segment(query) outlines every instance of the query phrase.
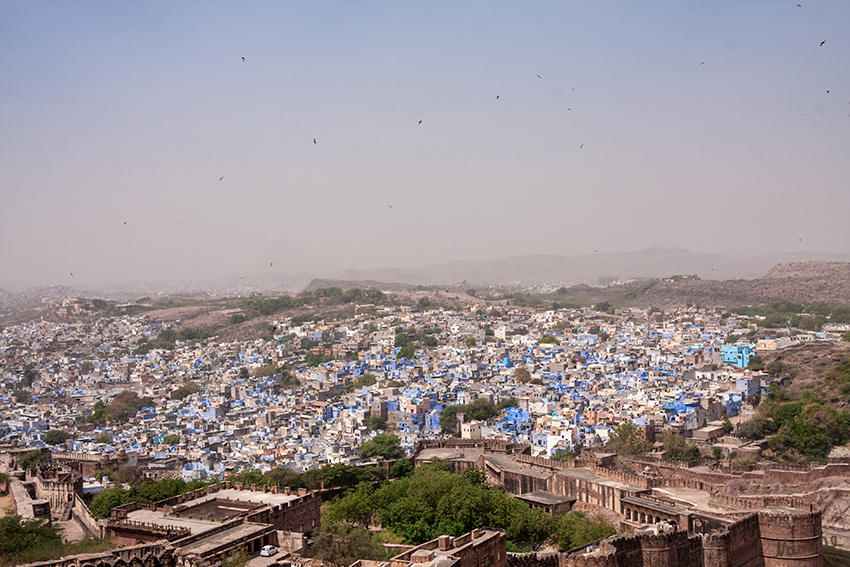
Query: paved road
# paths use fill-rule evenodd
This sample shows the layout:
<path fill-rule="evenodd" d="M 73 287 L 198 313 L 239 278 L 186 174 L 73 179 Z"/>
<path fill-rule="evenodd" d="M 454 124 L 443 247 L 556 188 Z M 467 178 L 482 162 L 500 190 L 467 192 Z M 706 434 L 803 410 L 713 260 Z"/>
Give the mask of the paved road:
<path fill-rule="evenodd" d="M 248 562 L 248 567 L 266 567 L 273 563 L 281 558 L 281 554 L 280 552 L 270 557 L 261 557 L 258 553 Z"/>

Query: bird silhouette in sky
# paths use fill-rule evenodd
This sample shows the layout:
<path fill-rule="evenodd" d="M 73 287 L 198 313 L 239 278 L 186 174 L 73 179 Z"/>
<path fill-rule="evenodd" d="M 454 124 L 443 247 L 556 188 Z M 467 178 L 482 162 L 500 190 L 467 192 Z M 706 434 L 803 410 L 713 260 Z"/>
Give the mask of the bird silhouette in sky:
<path fill-rule="evenodd" d="M 828 90 L 826 90 L 826 93 L 828 94 L 831 92 Z"/>
<path fill-rule="evenodd" d="M 599 253 L 597 252 L 599 251 L 594 249 L 594 252 L 597 253 Z"/>
<path fill-rule="evenodd" d="M 584 145 L 585 144 L 581 144 L 580 149 L 582 149 Z"/>
<path fill-rule="evenodd" d="M 388 205 L 389 208 L 393 209 L 395 208 L 391 205 Z"/>
<path fill-rule="evenodd" d="M 422 120 L 420 120 L 419 119 L 418 124 L 421 124 L 422 122 Z"/>
<path fill-rule="evenodd" d="M 540 79 L 542 79 L 542 77 L 538 74 L 535 75 Z"/>
<path fill-rule="evenodd" d="M 273 266 L 273 262 L 271 262 L 270 265 L 271 268 Z"/>
<path fill-rule="evenodd" d="M 125 221 L 124 220 L 123 225 L 126 225 L 127 223 L 127 221 Z"/>
<path fill-rule="evenodd" d="M 246 61 L 245 60 L 245 57 L 243 57 L 245 56 L 241 57 L 242 62 Z"/>
<path fill-rule="evenodd" d="M 825 40 L 820 43 L 820 47 L 823 47 L 824 43 L 825 45 Z"/>
<path fill-rule="evenodd" d="M 224 176 L 220 177 L 219 181 L 222 181 L 224 177 L 222 177 Z"/>
<path fill-rule="evenodd" d="M 798 238 L 799 241 L 802 242 L 802 238 Z"/>
<path fill-rule="evenodd" d="M 315 137 L 313 140 L 314 144 L 318 145 L 317 144 L 316 138 Z"/>
<path fill-rule="evenodd" d="M 69 274 L 70 274 L 72 278 L 75 278 L 74 274 L 69 270 Z"/>
<path fill-rule="evenodd" d="M 704 65 L 704 61 L 703 60 L 700 64 L 700 65 Z"/>
<path fill-rule="evenodd" d="M 496 99 L 498 100 L 500 98 L 499 95 L 496 95 Z"/>
<path fill-rule="evenodd" d="M 797 7 L 802 7 L 801 4 L 797 4 Z"/>

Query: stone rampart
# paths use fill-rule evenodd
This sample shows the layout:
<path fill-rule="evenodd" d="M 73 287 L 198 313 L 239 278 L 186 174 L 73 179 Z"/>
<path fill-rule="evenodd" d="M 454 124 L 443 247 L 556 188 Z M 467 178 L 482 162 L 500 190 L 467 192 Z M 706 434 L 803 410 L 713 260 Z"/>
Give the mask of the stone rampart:
<path fill-rule="evenodd" d="M 60 559 L 28 564 L 23 567 L 176 567 L 175 555 L 173 549 L 166 542 L 161 541 L 149 544 L 145 544 L 122 548 L 107 552 L 64 557 Z"/>
<path fill-rule="evenodd" d="M 540 457 L 535 457 L 528 455 L 521 454 L 516 456 L 516 462 L 549 470 L 559 470 L 569 468 L 575 468 L 575 460 L 571 459 L 563 462 L 559 461 L 554 461 L 548 458 Z"/>
<path fill-rule="evenodd" d="M 817 510 L 809 512 L 793 512 L 762 510 L 758 514 L 760 537 L 765 567 L 790 567 L 794 566 L 819 567 L 823 566 L 822 530 L 821 525 L 821 512 Z"/>
<path fill-rule="evenodd" d="M 72 516 L 75 521 L 88 536 L 96 538 L 100 538 L 104 536 L 104 529 L 93 516 L 85 503 L 79 496 L 75 496 L 74 507 L 72 510 Z"/>
<path fill-rule="evenodd" d="M 507 567 L 559 567 L 559 553 L 507 553 Z"/>

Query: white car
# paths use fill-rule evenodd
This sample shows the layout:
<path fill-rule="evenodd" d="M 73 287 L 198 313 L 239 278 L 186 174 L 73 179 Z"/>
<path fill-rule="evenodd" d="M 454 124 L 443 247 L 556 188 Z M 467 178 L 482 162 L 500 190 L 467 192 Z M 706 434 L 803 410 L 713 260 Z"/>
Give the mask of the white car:
<path fill-rule="evenodd" d="M 279 552 L 276 546 L 271 545 L 267 545 L 262 547 L 260 552 L 260 556 L 267 557 L 271 556 Z"/>

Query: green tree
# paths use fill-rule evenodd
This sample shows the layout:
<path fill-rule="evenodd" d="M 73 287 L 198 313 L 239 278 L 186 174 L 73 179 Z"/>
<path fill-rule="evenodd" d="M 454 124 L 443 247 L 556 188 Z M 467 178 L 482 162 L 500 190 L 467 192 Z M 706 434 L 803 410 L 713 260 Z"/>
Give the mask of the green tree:
<path fill-rule="evenodd" d="M 465 407 L 464 405 L 450 405 L 441 410 L 438 422 L 442 429 L 454 431 L 457 430 L 457 413 L 464 413 Z"/>
<path fill-rule="evenodd" d="M 41 519 L 24 520 L 20 515 L 8 515 L 0 519 L 0 557 L 4 561 L 27 553 L 40 548 L 59 547 L 61 543 L 61 537 L 51 524 L 49 520 Z"/>
<path fill-rule="evenodd" d="M 95 436 L 94 441 L 97 443 L 110 443 L 112 439 L 111 438 L 110 434 L 105 431 L 101 431 Z"/>
<path fill-rule="evenodd" d="M 387 419 L 381 416 L 372 416 L 363 420 L 363 425 L 370 430 L 382 430 L 382 431 L 387 429 Z"/>
<path fill-rule="evenodd" d="M 667 432 L 664 437 L 664 447 L 666 459 L 672 461 L 689 461 L 697 459 L 701 457 L 699 448 L 686 442 L 684 438 L 672 432 Z"/>
<path fill-rule="evenodd" d="M 514 378 L 517 382 L 522 383 L 527 383 L 531 381 L 531 376 L 530 372 L 526 369 L 521 367 L 517 367 L 514 372 Z"/>
<path fill-rule="evenodd" d="M 28 470 L 33 470 L 44 461 L 44 456 L 40 450 L 32 450 L 19 457 L 18 464 L 21 469 Z"/>
<path fill-rule="evenodd" d="M 411 462 L 407 459 L 401 459 L 392 465 L 390 469 L 390 477 L 394 478 L 405 477 L 410 476 L 414 471 L 414 467 Z"/>
<path fill-rule="evenodd" d="M 251 559 L 251 555 L 245 546 L 243 546 L 235 549 L 226 555 L 226 557 L 222 560 L 221 567 L 245 567 Z"/>
<path fill-rule="evenodd" d="M 475 338 L 470 336 L 465 339 L 465 345 L 469 348 L 474 348 L 477 344 Z"/>
<path fill-rule="evenodd" d="M 550 458 L 550 460 L 561 462 L 565 462 L 569 460 L 574 459 L 576 455 L 573 451 L 561 449 L 556 451 Z"/>
<path fill-rule="evenodd" d="M 558 545 L 561 551 L 566 551 L 615 534 L 617 529 L 601 520 L 591 520 L 581 511 L 573 511 L 559 517 L 556 537 Z"/>
<path fill-rule="evenodd" d="M 741 437 L 746 439 L 755 440 L 764 439 L 764 432 L 762 424 L 758 419 L 752 419 L 745 422 L 739 423 L 734 433 L 737 437 Z"/>
<path fill-rule="evenodd" d="M 765 370 L 769 375 L 777 376 L 787 372 L 787 365 L 782 361 L 777 359 L 771 362 L 765 366 Z"/>
<path fill-rule="evenodd" d="M 171 434 L 164 437 L 161 444 L 168 446 L 173 446 L 178 444 L 180 440 L 180 434 Z"/>
<path fill-rule="evenodd" d="M 631 422 L 623 422 L 613 428 L 609 434 L 609 440 L 606 446 L 609 450 L 619 453 L 626 454 L 638 454 L 648 452 L 652 447 L 652 443 L 646 439 L 642 429 Z"/>
<path fill-rule="evenodd" d="M 347 492 L 342 498 L 338 498 L 334 500 L 335 505 L 329 508 L 322 520 L 332 522 L 352 522 L 366 529 L 371 525 L 375 510 L 371 500 L 374 490 L 368 483 L 361 483 L 355 488 Z"/>
<path fill-rule="evenodd" d="M 72 435 L 66 431 L 62 430 L 49 430 L 44 437 L 44 442 L 49 445 L 55 446 L 64 443 L 68 439 L 72 438 Z"/>
<path fill-rule="evenodd" d="M 846 331 L 842 336 L 842 341 L 849 342 L 850 342 L 850 331 Z"/>
<path fill-rule="evenodd" d="M 103 424 L 112 419 L 112 417 L 109 413 L 108 406 L 101 401 L 98 401 L 94 403 L 93 412 L 86 417 L 85 421 L 89 423 Z"/>
<path fill-rule="evenodd" d="M 315 530 L 312 548 L 315 558 L 338 567 L 346 567 L 359 559 L 379 561 L 386 559 L 386 551 L 379 541 L 378 536 L 363 528 L 347 522 L 323 522 L 321 526 Z"/>
<path fill-rule="evenodd" d="M 400 445 L 400 440 L 397 435 L 383 434 L 378 434 L 370 440 L 362 444 L 358 455 L 363 458 L 367 458 L 375 456 L 380 456 L 387 460 L 392 460 L 404 457 L 404 450 Z"/>
<path fill-rule="evenodd" d="M 756 371 L 760 371 L 764 369 L 765 365 L 763 359 L 757 355 L 753 355 L 748 359 L 747 369 Z"/>
<path fill-rule="evenodd" d="M 358 387 L 367 387 L 375 385 L 377 383 L 377 379 L 374 375 L 369 373 L 365 373 L 357 378 L 354 384 Z"/>
<path fill-rule="evenodd" d="M 150 397 L 140 397 L 134 392 L 126 390 L 118 394 L 109 404 L 107 410 L 114 420 L 121 422 L 125 422 L 134 417 L 141 408 L 154 406 L 153 401 Z"/>
<path fill-rule="evenodd" d="M 202 389 L 196 383 L 190 381 L 182 383 L 183 384 L 171 392 L 171 399 L 180 400 L 185 398 L 192 394 L 200 391 Z"/>
<path fill-rule="evenodd" d="M 607 313 L 610 308 L 612 307 L 610 303 L 606 301 L 602 301 L 594 305 L 594 309 L 599 312 L 602 313 Z"/>
<path fill-rule="evenodd" d="M 412 344 L 408 343 L 400 348 L 396 355 L 396 359 L 411 359 L 415 357 L 415 349 Z"/>
<path fill-rule="evenodd" d="M 100 491 L 94 498 L 89 508 L 94 517 L 103 519 L 108 517 L 110 512 L 113 508 L 127 504 L 131 501 L 130 491 L 117 486 Z"/>

